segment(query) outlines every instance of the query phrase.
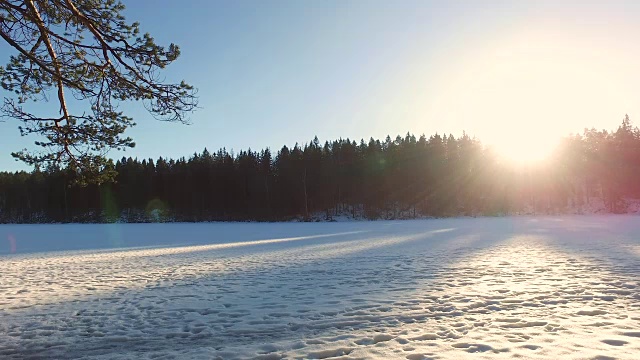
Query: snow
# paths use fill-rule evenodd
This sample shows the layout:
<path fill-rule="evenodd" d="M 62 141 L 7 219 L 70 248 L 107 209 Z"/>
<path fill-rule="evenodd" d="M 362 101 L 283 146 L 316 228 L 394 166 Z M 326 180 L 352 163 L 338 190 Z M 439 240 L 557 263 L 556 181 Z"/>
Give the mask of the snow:
<path fill-rule="evenodd" d="M 1 225 L 0 268 L 0 358 L 167 359 L 271 359 L 292 358 L 341 359 L 512 359 L 637 359 L 640 349 L 640 225 L 637 216 L 584 216 L 488 218 L 328 223 L 263 223 L 52 225 Z"/>

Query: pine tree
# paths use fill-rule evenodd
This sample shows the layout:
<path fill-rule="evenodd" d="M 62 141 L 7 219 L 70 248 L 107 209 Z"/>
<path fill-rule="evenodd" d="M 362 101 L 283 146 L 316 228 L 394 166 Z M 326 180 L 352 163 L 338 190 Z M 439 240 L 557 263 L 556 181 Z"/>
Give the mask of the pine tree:
<path fill-rule="evenodd" d="M 51 163 L 69 167 L 79 175 L 76 180 L 82 183 L 93 182 L 101 183 L 116 176 L 107 165 L 106 152 L 111 149 L 125 149 L 135 145 L 132 139 L 124 136 L 125 129 L 134 125 L 133 119 L 118 110 L 117 102 L 131 100 L 143 101 L 152 115 L 161 120 L 188 122 L 186 115 L 197 106 L 195 89 L 186 83 L 168 84 L 158 81 L 158 73 L 180 56 L 180 48 L 174 44 L 164 47 L 157 45 L 149 34 L 140 34 L 139 23 L 127 23 L 122 13 L 125 6 L 114 0 L 0 0 L 0 36 L 14 51 L 5 67 L 0 67 L 0 86 L 16 96 L 5 98 L 0 110 L 0 115 L 22 121 L 21 136 L 35 134 L 46 140 L 34 142 L 39 150 L 34 151 L 24 150 L 13 153 L 14 157 L 32 165 Z M 57 104 L 51 106 L 51 114 L 47 116 L 31 113 L 29 104 L 47 98 L 52 91 Z M 71 106 L 69 102 L 71 98 L 80 99 Z"/>

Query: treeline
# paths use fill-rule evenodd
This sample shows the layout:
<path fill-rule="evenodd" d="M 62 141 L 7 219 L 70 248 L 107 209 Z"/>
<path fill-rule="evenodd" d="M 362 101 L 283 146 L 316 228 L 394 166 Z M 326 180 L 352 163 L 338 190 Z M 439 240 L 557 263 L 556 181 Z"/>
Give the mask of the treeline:
<path fill-rule="evenodd" d="M 152 160 L 125 158 L 110 164 L 118 173 L 115 182 L 98 185 L 81 186 L 76 184 L 73 171 L 57 168 L 37 169 L 32 172 L 0 173 L 0 223 L 67 222 L 228 221 L 256 220 L 261 221 L 332 218 L 341 215 L 372 219 L 390 219 L 435 216 L 531 214 L 561 213 L 581 208 L 595 199 L 603 200 L 609 212 L 617 213 L 625 211 L 623 198 L 640 196 L 640 131 L 632 125 L 627 115 L 615 132 L 590 130 L 565 138 L 550 160 L 535 166 L 519 167 L 506 161 L 475 139 L 464 134 L 460 137 L 435 135 L 416 137 L 410 134 L 400 137 L 356 142 L 349 139 L 320 143 L 317 138 L 303 146 L 283 147 L 273 155 L 270 150 L 229 152 L 223 149 L 211 154 L 207 149 L 188 158 Z"/>

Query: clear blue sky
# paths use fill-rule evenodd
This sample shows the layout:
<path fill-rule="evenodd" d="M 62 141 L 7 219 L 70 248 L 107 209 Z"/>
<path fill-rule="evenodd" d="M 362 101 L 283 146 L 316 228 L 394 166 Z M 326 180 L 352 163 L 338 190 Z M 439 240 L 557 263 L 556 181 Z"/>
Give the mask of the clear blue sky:
<path fill-rule="evenodd" d="M 154 121 L 139 103 L 122 107 L 139 124 L 128 132 L 138 145 L 123 155 L 144 158 L 188 156 L 203 149 L 258 149 L 270 146 L 275 153 L 281 146 L 307 142 L 317 135 L 321 141 L 348 137 L 355 139 L 411 133 L 452 132 L 459 136 L 463 129 L 484 141 L 508 148 L 522 145 L 523 140 L 543 136 L 553 138 L 589 127 L 614 129 L 626 112 L 640 124 L 640 53 L 638 43 L 640 31 L 640 2 L 630 1 L 583 5 L 581 1 L 491 1 L 486 4 L 474 1 L 266 1 L 195 1 L 123 0 L 129 21 L 137 21 L 162 44 L 177 43 L 183 54 L 165 73 L 168 80 L 185 80 L 198 88 L 201 108 L 191 116 L 192 126 Z M 33 138 L 20 138 L 16 121 L 0 122 L 0 170 L 27 169 L 12 159 L 9 152 L 32 146 Z M 6 58 L 11 49 L 0 43 L 0 57 Z M 124 154 L 112 152 L 114 159 Z M 520 138 L 510 142 L 505 138 Z"/>

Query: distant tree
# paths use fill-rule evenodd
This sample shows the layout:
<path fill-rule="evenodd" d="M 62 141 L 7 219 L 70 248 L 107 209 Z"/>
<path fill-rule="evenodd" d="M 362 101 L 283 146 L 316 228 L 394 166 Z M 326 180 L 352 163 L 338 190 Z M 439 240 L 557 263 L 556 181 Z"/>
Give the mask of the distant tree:
<path fill-rule="evenodd" d="M 117 170 L 116 183 L 73 185 L 78 173 L 52 165 L 36 169 L 32 172 L 0 173 L 0 222 L 41 222 L 45 221 L 108 222 L 119 220 L 133 222 L 152 221 L 270 220 L 301 219 L 314 220 L 323 215 L 327 220 L 336 215 L 350 214 L 355 217 L 391 219 L 422 216 L 503 215 L 522 212 L 540 214 L 583 210 L 582 206 L 603 203 L 605 207 L 593 211 L 626 212 L 626 199 L 637 196 L 640 152 L 640 135 L 626 118 L 617 132 L 591 130 L 564 139 L 552 159 L 542 164 L 514 167 L 474 138 L 435 135 L 417 139 L 411 134 L 401 137 L 356 142 L 348 139 L 322 143 L 316 138 L 306 144 L 283 148 L 273 156 L 268 148 L 261 151 L 240 150 L 234 154 L 223 148 L 214 153 L 206 149 L 186 159 L 145 159 L 123 158 L 110 166 Z M 589 198 L 602 200 L 589 203 Z"/>
<path fill-rule="evenodd" d="M 1 117 L 22 120 L 21 135 L 36 134 L 42 139 L 35 142 L 38 151 L 22 150 L 11 155 L 31 165 L 47 163 L 66 165 L 78 174 L 81 181 L 101 182 L 114 176 L 112 171 L 102 172 L 107 164 L 105 153 L 111 149 L 122 149 L 135 146 L 133 140 L 123 135 L 127 128 L 134 125 L 133 119 L 118 111 L 117 102 L 131 100 L 143 100 L 147 109 L 159 120 L 187 122 L 186 115 L 197 106 L 196 90 L 188 83 L 167 84 L 160 81 L 159 72 L 179 57 L 180 51 L 178 45 L 170 44 L 167 48 L 157 45 L 149 34 L 140 35 L 138 23 L 127 23 L 122 13 L 124 5 L 114 0 L 0 0 L 0 37 L 17 52 L 9 57 L 9 63 L 0 69 L 0 86 L 15 96 L 5 98 L 0 110 Z M 56 95 L 57 115 L 36 113 L 26 103 L 47 99 L 50 92 Z"/>

